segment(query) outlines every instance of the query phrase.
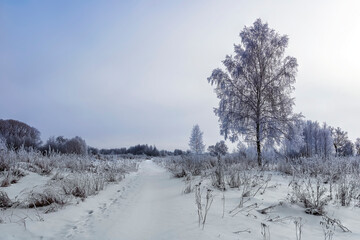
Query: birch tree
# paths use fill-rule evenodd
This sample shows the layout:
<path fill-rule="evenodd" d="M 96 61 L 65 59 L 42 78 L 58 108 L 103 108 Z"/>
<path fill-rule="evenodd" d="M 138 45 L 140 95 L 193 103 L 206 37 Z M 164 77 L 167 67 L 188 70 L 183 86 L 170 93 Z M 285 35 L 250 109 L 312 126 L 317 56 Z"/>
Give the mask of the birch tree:
<path fill-rule="evenodd" d="M 251 27 L 244 27 L 240 34 L 241 43 L 234 46 L 234 56 L 227 56 L 223 62 L 224 69 L 217 68 L 213 70 L 212 75 L 208 78 L 208 82 L 215 87 L 215 92 L 220 100 L 218 107 L 214 110 L 220 121 L 220 133 L 233 142 L 237 140 L 239 135 L 244 135 L 246 140 L 256 146 L 258 166 L 262 166 L 262 158 L 261 153 L 262 147 L 266 142 L 271 144 L 280 142 L 280 137 L 284 135 L 285 130 L 292 121 L 300 116 L 292 113 L 292 109 L 294 104 L 294 99 L 290 96 L 294 89 L 295 78 L 298 64 L 296 58 L 288 56 L 285 57 L 285 50 L 288 45 L 288 37 L 285 35 L 280 35 L 274 30 L 269 28 L 268 24 L 258 19 Z"/>
<path fill-rule="evenodd" d="M 201 132 L 199 125 L 196 124 L 192 129 L 189 145 L 191 151 L 196 154 L 200 154 L 204 152 L 205 148 L 205 146 L 203 143 L 203 132 Z"/>

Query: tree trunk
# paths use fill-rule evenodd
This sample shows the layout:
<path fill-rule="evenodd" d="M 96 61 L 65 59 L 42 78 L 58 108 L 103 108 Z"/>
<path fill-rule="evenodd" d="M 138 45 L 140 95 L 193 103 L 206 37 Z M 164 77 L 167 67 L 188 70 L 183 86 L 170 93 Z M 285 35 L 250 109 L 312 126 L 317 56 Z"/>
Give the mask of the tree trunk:
<path fill-rule="evenodd" d="M 257 156 L 258 166 L 262 167 L 260 166 L 262 166 L 262 161 L 261 150 L 261 146 L 260 141 L 255 142 L 257 143 Z"/>
<path fill-rule="evenodd" d="M 258 166 L 260 166 L 261 168 L 262 164 L 261 148 L 260 137 L 260 124 L 257 124 L 256 129 L 256 138 L 257 152 L 257 156 Z"/>

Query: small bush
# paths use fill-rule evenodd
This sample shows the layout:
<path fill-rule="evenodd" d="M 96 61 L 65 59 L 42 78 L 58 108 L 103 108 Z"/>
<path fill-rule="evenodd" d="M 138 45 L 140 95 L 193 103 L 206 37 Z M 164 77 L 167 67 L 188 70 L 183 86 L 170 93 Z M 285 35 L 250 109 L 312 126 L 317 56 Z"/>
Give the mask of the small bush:
<path fill-rule="evenodd" d="M 240 176 L 240 172 L 235 170 L 231 170 L 229 173 L 229 175 L 226 175 L 226 181 L 230 188 L 239 188 L 241 185 L 242 184 Z"/>
<path fill-rule="evenodd" d="M 31 191 L 28 195 L 23 202 L 22 205 L 29 208 L 35 208 L 47 206 L 54 204 L 62 205 L 66 204 L 67 200 L 63 194 L 55 189 L 51 188 L 47 188 L 42 192 L 37 192 Z"/>
<path fill-rule="evenodd" d="M 4 179 L 0 182 L 0 186 L 3 187 L 7 187 L 18 182 L 20 179 L 26 175 L 21 169 L 17 168 L 10 168 L 10 170 L 6 172 L 4 172 Z"/>
<path fill-rule="evenodd" d="M 12 202 L 6 193 L 7 192 L 0 191 L 0 208 L 6 208 L 11 207 L 13 203 Z"/>
<path fill-rule="evenodd" d="M 212 160 L 215 160 L 215 158 L 208 155 L 183 155 L 181 156 L 173 156 L 163 159 L 156 159 L 155 161 L 159 164 L 166 168 L 172 173 L 174 177 L 179 178 L 185 177 L 190 174 L 190 175 L 195 176 L 201 175 L 201 174 L 206 172 L 207 170 L 212 168 Z"/>
<path fill-rule="evenodd" d="M 324 209 L 325 205 L 329 202 L 329 198 L 326 194 L 328 193 L 327 189 L 320 179 L 318 178 L 312 181 L 309 177 L 300 181 L 294 181 L 292 184 L 293 190 L 293 194 L 294 198 L 291 200 L 294 202 L 300 202 L 304 204 L 305 209 L 305 213 L 315 215 L 322 215 L 325 213 Z"/>
<path fill-rule="evenodd" d="M 4 151 L 0 151 L 0 172 L 7 171 L 10 169 L 12 165 L 11 166 L 11 161 L 9 161 L 6 157 L 6 152 Z"/>
<path fill-rule="evenodd" d="M 41 159 L 34 162 L 35 170 L 38 174 L 43 175 L 48 175 L 52 172 L 53 168 L 53 167 L 50 161 L 45 160 Z"/>
<path fill-rule="evenodd" d="M 183 191 L 184 194 L 187 194 L 192 192 L 193 190 L 192 177 L 193 176 L 189 175 L 184 179 L 185 183 L 185 187 Z"/>
<path fill-rule="evenodd" d="M 61 181 L 61 187 L 63 191 L 66 195 L 70 195 L 84 199 L 91 195 L 93 195 L 100 191 L 104 188 L 105 184 L 105 180 L 101 175 L 95 174 L 89 174 L 91 173 L 83 174 L 78 173 L 76 174 L 72 174 L 71 176 L 67 176 L 64 180 Z"/>
<path fill-rule="evenodd" d="M 97 170 L 98 173 L 102 173 L 104 178 L 106 182 L 118 182 L 122 180 L 127 172 L 127 170 L 125 170 L 124 166 L 115 162 L 111 162 L 103 165 L 98 169 Z"/>
<path fill-rule="evenodd" d="M 337 188 L 336 199 L 340 202 L 341 206 L 349 206 L 353 199 L 357 198 L 359 194 L 358 192 L 359 190 L 358 184 L 356 180 L 350 179 L 346 176 L 343 176 L 340 180 L 337 185 Z"/>
<path fill-rule="evenodd" d="M 172 172 L 174 177 L 177 178 L 182 178 L 187 176 L 188 175 L 184 169 L 183 168 L 180 172 L 174 171 Z"/>

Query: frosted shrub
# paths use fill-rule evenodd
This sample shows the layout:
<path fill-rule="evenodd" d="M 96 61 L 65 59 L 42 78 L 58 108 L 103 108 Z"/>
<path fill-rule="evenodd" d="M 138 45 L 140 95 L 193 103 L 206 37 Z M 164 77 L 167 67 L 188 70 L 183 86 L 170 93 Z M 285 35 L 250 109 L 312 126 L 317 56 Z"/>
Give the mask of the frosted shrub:
<path fill-rule="evenodd" d="M 251 197 L 255 197 L 258 193 L 263 194 L 265 191 L 269 182 L 270 182 L 272 175 L 268 175 L 265 179 L 265 176 L 260 173 L 255 173 L 248 171 L 241 171 L 243 172 L 239 172 L 239 181 L 240 199 L 239 203 L 234 209 L 230 211 L 230 214 L 233 214 L 233 216 L 240 212 L 246 202 L 250 200 Z"/>
<path fill-rule="evenodd" d="M 309 214 L 318 215 L 322 215 L 325 213 L 324 210 L 325 205 L 329 202 L 329 197 L 325 194 L 327 194 L 327 189 L 319 178 L 312 180 L 310 178 L 306 178 L 298 181 L 294 181 L 292 184 L 293 192 L 293 202 L 299 202 L 303 203 L 305 208 L 306 208 L 305 212 Z"/>
<path fill-rule="evenodd" d="M 101 165 L 97 170 L 97 172 L 102 173 L 106 182 L 117 182 L 122 180 L 127 172 L 126 167 L 125 165 L 120 164 L 116 162 L 109 162 L 111 163 L 106 163 Z"/>
<path fill-rule="evenodd" d="M 91 195 L 94 195 L 103 190 L 107 182 L 117 182 L 122 180 L 127 172 L 137 171 L 141 159 L 122 159 L 112 156 L 104 156 L 100 159 L 90 155 L 62 154 L 50 151 L 43 155 L 41 152 L 30 149 L 25 150 L 21 148 L 16 151 L 12 150 L 0 150 L 0 185 L 3 187 L 15 183 L 29 171 L 42 175 L 48 175 L 55 172 L 51 179 L 44 189 L 40 188 L 22 193 L 23 195 L 21 202 L 12 203 L 4 192 L 0 192 L 0 207 L 18 207 L 33 208 L 49 206 L 45 212 L 53 211 L 65 204 L 74 197 L 83 199 Z"/>
<path fill-rule="evenodd" d="M 186 176 L 190 174 L 193 176 L 198 176 L 205 172 L 212 167 L 210 163 L 211 159 L 215 160 L 216 162 L 215 158 L 211 157 L 208 155 L 183 155 L 181 156 L 173 156 L 162 159 L 158 159 L 155 161 L 159 164 L 160 164 L 171 172 L 173 176 L 177 178 L 181 178 Z"/>
<path fill-rule="evenodd" d="M 222 157 L 226 155 L 228 148 L 225 143 L 224 141 L 219 141 L 221 142 L 218 142 L 214 145 L 208 147 L 208 152 L 209 150 L 211 156 L 213 156 L 217 157 L 217 161 L 216 168 L 212 176 L 213 182 L 213 186 L 214 186 L 221 190 L 225 190 L 226 189 L 225 185 L 224 174 L 224 162 L 222 158 Z"/>
<path fill-rule="evenodd" d="M 184 179 L 185 183 L 185 187 L 183 191 L 184 194 L 187 194 L 192 192 L 193 190 L 192 177 L 193 176 L 189 175 Z"/>
<path fill-rule="evenodd" d="M 0 183 L 0 187 L 7 187 L 11 185 L 12 184 L 17 183 L 20 179 L 26 175 L 20 168 L 16 167 L 11 167 L 8 171 L 4 171 L 3 174 L 4 177 L 3 178 Z"/>
<path fill-rule="evenodd" d="M 70 195 L 84 199 L 91 195 L 93 195 L 102 190 L 103 190 L 105 184 L 105 180 L 101 175 L 95 174 L 83 173 L 85 174 L 78 173 L 76 174 L 72 174 L 64 179 L 62 180 L 60 184 L 63 191 L 66 195 Z"/>
<path fill-rule="evenodd" d="M 0 191 L 0 208 L 5 208 L 10 207 L 12 206 L 12 202 L 6 193 L 7 192 Z"/>
<path fill-rule="evenodd" d="M 336 199 L 340 202 L 341 206 L 349 206 L 352 200 L 358 197 L 359 193 L 359 187 L 357 181 L 354 179 L 349 179 L 349 177 L 345 175 L 339 180 L 337 186 Z"/>
<path fill-rule="evenodd" d="M 229 187 L 232 188 L 239 188 L 241 186 L 242 182 L 240 176 L 240 172 L 232 169 L 233 170 L 230 170 L 228 175 L 226 175 L 226 181 Z"/>
<path fill-rule="evenodd" d="M 64 205 L 67 201 L 66 197 L 62 194 L 62 192 L 55 189 L 51 187 L 49 187 L 42 191 L 43 192 L 33 191 L 29 192 L 26 197 L 22 202 L 20 205 L 30 208 L 36 208 L 41 207 L 48 206 L 52 204 Z"/>
<path fill-rule="evenodd" d="M 277 169 L 276 167 L 277 171 L 278 171 L 287 175 L 293 175 L 294 173 L 294 168 L 292 166 L 289 162 L 290 161 L 280 160 L 277 163 Z"/>
<path fill-rule="evenodd" d="M 4 156 L 6 155 L 2 153 L 5 151 L 0 151 L 0 172 L 7 170 L 9 170 L 11 165 L 10 161 L 8 161 L 8 159 Z"/>
<path fill-rule="evenodd" d="M 54 167 L 53 166 L 51 162 L 45 159 L 36 159 L 38 160 L 34 161 L 34 168 L 35 172 L 41 175 L 49 175 L 52 171 Z"/>
<path fill-rule="evenodd" d="M 193 176 L 197 176 L 207 169 L 209 169 L 209 156 L 199 155 L 193 155 L 185 156 L 186 155 L 182 156 L 183 160 L 183 166 L 185 171 L 190 172 Z"/>
<path fill-rule="evenodd" d="M 225 188 L 224 173 L 223 168 L 220 166 L 219 165 L 211 175 L 212 185 L 217 188 L 223 191 L 227 188 Z"/>
<path fill-rule="evenodd" d="M 322 177 L 326 183 L 330 181 L 334 182 L 340 179 L 341 176 L 345 174 L 356 175 L 360 175 L 360 158 L 354 157 L 346 157 L 348 158 L 340 157 L 331 157 L 326 159 L 318 157 L 313 157 L 309 158 L 288 159 L 288 161 L 282 160 L 277 161 L 276 166 L 277 170 L 286 174 L 292 175 L 296 175 L 298 177 L 302 177 L 305 175 L 312 177 Z"/>
<path fill-rule="evenodd" d="M 4 173 L 4 179 L 2 179 L 0 183 L 0 187 L 7 187 L 14 183 L 16 183 L 18 181 L 18 177 L 17 179 L 16 176 L 13 175 L 11 171 L 9 171 Z"/>

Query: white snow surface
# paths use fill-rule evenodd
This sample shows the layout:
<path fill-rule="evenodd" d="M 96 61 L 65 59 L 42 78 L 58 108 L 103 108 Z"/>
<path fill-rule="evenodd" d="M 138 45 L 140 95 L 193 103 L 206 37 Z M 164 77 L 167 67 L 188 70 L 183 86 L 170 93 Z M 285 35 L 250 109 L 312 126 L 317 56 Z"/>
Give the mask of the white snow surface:
<path fill-rule="evenodd" d="M 69 205 L 57 212 L 46 214 L 37 214 L 34 210 L 16 209 L 3 210 L 0 214 L 1 219 L 10 219 L 5 223 L 0 225 L 0 239 L 8 240 L 19 239 L 80 239 L 153 240 L 172 240 L 185 239 L 189 240 L 234 239 L 263 239 L 259 229 L 262 222 L 270 226 L 271 239 L 295 240 L 295 225 L 291 219 L 278 222 L 270 222 L 265 219 L 269 217 L 302 217 L 304 221 L 302 240 L 324 239 L 323 232 L 320 225 L 321 217 L 304 214 L 304 208 L 286 202 L 285 198 L 289 190 L 288 186 L 289 178 L 274 174 L 270 185 L 275 186 L 267 189 L 264 195 L 260 195 L 252 199 L 244 205 L 257 202 L 261 208 L 283 201 L 283 205 L 275 208 L 270 214 L 263 215 L 254 210 L 250 212 L 243 212 L 233 216 L 228 213 L 239 203 L 240 192 L 236 190 L 225 191 L 225 215 L 222 219 L 223 208 L 222 193 L 214 190 L 215 199 L 209 213 L 204 231 L 198 225 L 194 193 L 183 194 L 184 182 L 180 179 L 172 178 L 167 171 L 150 160 L 141 162 L 139 172 L 131 173 L 120 183 L 109 185 L 97 195 L 89 197 L 83 202 L 76 204 Z M 336 229 L 334 239 L 346 239 L 353 240 L 360 239 L 360 233 L 358 226 L 360 219 L 358 208 L 328 206 L 328 216 L 339 218 L 353 233 L 343 233 L 340 229 Z M 34 175 L 29 175 L 25 180 L 30 180 Z M 247 229 L 249 232 L 233 233 Z M 19 192 L 8 189 L 11 193 Z M 38 220 L 43 217 L 43 221 Z"/>

